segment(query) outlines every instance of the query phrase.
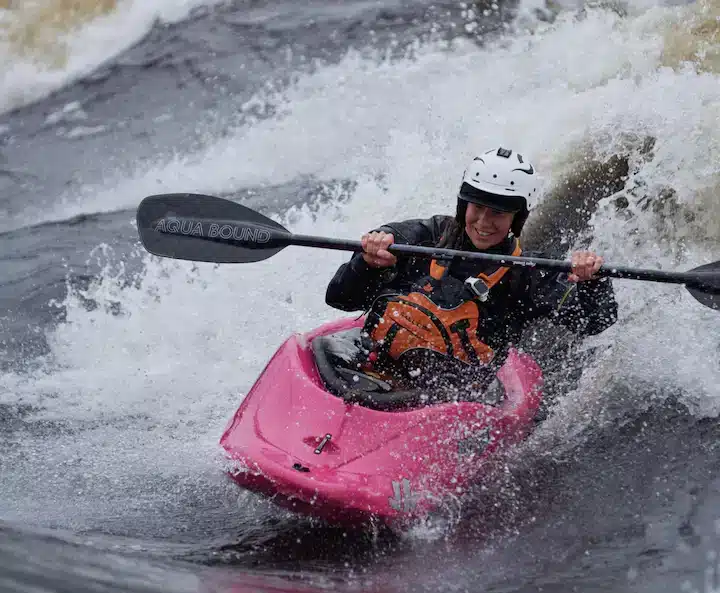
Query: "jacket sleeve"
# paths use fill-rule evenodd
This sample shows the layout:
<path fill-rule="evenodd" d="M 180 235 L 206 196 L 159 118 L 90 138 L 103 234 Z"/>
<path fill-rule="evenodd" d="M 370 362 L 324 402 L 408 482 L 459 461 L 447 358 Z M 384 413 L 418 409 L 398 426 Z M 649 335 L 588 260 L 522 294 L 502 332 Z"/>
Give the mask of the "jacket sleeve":
<path fill-rule="evenodd" d="M 530 287 L 529 295 L 532 302 L 530 306 L 533 318 L 548 317 L 553 321 L 580 335 L 586 336 L 600 333 L 612 325 L 617 321 L 617 305 L 611 280 L 607 278 L 603 278 L 576 283 L 568 282 L 566 273 L 547 274 L 541 279 L 535 278 Z"/>
<path fill-rule="evenodd" d="M 344 311 L 367 310 L 382 290 L 391 288 L 400 283 L 407 272 L 408 258 L 399 258 L 398 263 L 390 268 L 373 268 L 366 263 L 361 253 L 355 253 L 348 262 L 340 266 L 328 286 L 326 293 L 326 303 L 330 306 Z M 394 234 L 395 244 L 430 245 L 436 244 L 450 217 L 435 216 L 428 219 L 414 219 L 386 224 L 376 230 Z"/>
<path fill-rule="evenodd" d="M 392 269 L 378 269 L 368 266 L 361 254 L 357 253 L 346 263 L 340 266 L 328 286 L 326 293 L 326 302 L 329 306 L 346 311 L 364 310 L 368 308 L 385 283 L 392 278 Z"/>

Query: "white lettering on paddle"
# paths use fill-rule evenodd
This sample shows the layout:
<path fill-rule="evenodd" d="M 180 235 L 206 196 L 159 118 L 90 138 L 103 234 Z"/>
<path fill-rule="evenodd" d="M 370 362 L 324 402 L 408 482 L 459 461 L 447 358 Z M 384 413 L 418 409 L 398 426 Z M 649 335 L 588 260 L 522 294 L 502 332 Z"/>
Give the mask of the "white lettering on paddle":
<path fill-rule="evenodd" d="M 270 239 L 270 233 L 266 230 L 258 228 L 230 225 L 219 225 L 214 223 L 209 226 L 208 237 L 213 238 L 219 237 L 228 240 L 232 239 L 239 241 L 257 243 L 267 243 Z"/>
<path fill-rule="evenodd" d="M 183 220 L 172 218 L 165 219 L 160 219 L 154 229 L 157 232 L 195 236 L 204 236 L 203 228 L 201 223 L 197 221 L 187 220 Z"/>
<path fill-rule="evenodd" d="M 195 236 L 211 238 L 220 238 L 226 240 L 233 240 L 252 243 L 266 243 L 270 241 L 271 236 L 269 231 L 261 228 L 212 223 L 205 229 L 200 221 L 172 218 L 164 218 L 159 220 L 154 228 L 156 232 L 189 236 Z"/>

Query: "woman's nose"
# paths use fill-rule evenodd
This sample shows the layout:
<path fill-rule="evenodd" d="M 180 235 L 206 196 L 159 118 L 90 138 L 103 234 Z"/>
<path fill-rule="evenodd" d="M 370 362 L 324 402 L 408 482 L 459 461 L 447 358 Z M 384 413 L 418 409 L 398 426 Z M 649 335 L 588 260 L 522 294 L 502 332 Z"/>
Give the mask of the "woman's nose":
<path fill-rule="evenodd" d="M 476 223 L 484 223 L 485 219 L 487 216 L 487 209 L 485 208 L 478 208 L 476 212 Z"/>

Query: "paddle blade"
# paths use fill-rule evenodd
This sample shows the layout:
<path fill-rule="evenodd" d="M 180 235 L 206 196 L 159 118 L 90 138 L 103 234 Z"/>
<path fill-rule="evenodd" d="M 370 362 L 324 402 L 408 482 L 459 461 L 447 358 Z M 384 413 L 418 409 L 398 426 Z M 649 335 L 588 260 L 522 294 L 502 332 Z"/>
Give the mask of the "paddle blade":
<path fill-rule="evenodd" d="M 200 194 L 176 193 L 149 196 L 142 200 L 137 210 L 137 224 L 141 241 L 146 250 L 155 255 L 191 261 L 222 263 L 245 263 L 261 261 L 273 256 L 287 246 L 290 235 L 283 226 L 253 210 L 226 199 Z"/>
<path fill-rule="evenodd" d="M 716 310 L 720 310 L 720 261 L 694 268 L 690 273 L 697 273 L 697 281 L 686 282 L 686 288 L 695 299 L 706 306 Z"/>

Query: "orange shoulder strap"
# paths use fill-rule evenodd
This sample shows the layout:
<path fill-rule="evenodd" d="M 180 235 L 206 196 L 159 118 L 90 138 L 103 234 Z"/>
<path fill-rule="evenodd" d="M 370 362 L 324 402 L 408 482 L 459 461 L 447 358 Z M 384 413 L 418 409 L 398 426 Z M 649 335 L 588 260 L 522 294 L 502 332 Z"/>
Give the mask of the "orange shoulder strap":
<path fill-rule="evenodd" d="M 494 272 L 492 274 L 488 275 L 482 273 L 478 274 L 478 278 L 481 278 L 490 289 L 497 284 L 508 271 L 509 267 L 504 266 L 499 268 Z M 446 266 L 441 265 L 437 260 L 433 259 L 431 263 L 430 272 L 431 277 L 439 281 L 443 276 L 446 270 Z M 515 257 L 521 255 L 522 250 L 518 239 L 515 239 L 515 245 L 511 256 Z"/>
<path fill-rule="evenodd" d="M 491 288 L 497 284 L 509 270 L 509 267 L 503 266 L 490 275 L 480 274 L 477 276 L 484 281 L 488 288 Z M 515 246 L 511 256 L 515 257 L 521 255 L 522 251 L 519 240 L 515 239 Z"/>

